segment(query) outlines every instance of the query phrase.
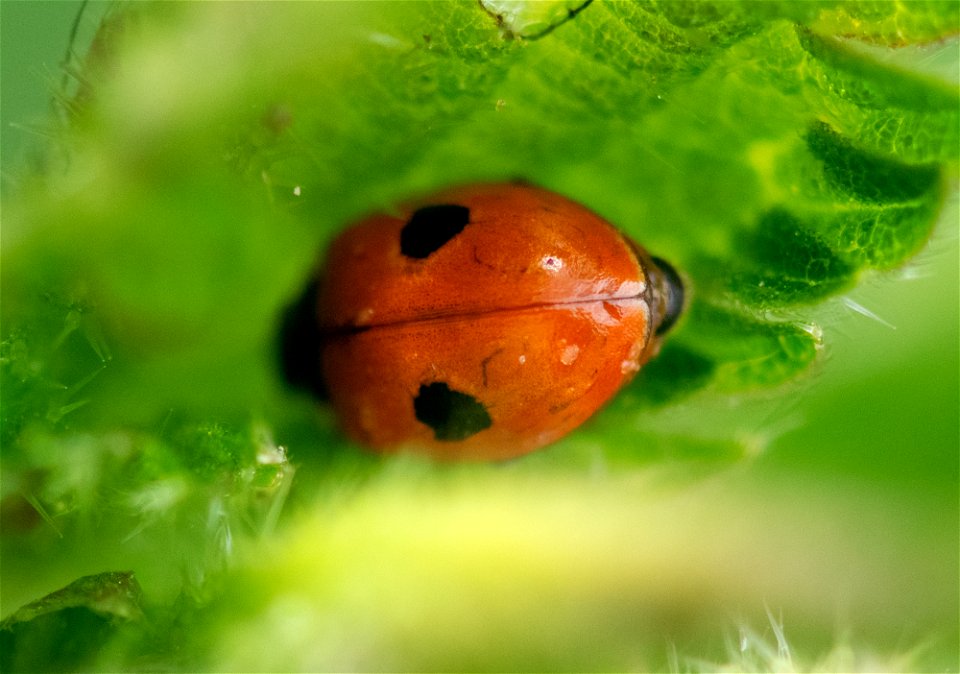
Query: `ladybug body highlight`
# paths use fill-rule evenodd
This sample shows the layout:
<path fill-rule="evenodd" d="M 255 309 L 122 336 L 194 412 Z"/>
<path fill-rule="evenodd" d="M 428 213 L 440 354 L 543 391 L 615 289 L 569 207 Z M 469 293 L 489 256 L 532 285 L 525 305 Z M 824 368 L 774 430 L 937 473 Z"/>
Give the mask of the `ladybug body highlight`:
<path fill-rule="evenodd" d="M 675 320 L 683 302 L 679 278 L 670 266 L 653 258 L 593 212 L 555 193 L 525 184 L 489 184 L 449 190 L 402 209 L 397 215 L 375 215 L 344 231 L 332 242 L 316 282 L 300 305 L 300 315 L 285 336 L 285 367 L 290 379 L 324 389 L 344 431 L 356 441 L 381 451 L 414 450 L 449 459 L 500 459 L 521 455 L 561 438 L 582 423 L 617 392 L 658 349 L 661 333 Z"/>

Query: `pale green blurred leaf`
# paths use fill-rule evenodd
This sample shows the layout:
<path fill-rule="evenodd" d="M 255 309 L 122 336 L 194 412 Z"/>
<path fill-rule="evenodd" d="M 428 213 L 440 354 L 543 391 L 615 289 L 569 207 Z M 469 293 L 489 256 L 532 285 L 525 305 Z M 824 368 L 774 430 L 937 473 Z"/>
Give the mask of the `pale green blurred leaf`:
<path fill-rule="evenodd" d="M 328 411 L 287 391 L 277 374 L 275 339 L 281 313 L 305 282 L 324 243 L 357 216 L 451 183 L 523 177 L 588 204 L 683 272 L 691 297 L 688 313 L 655 359 L 607 410 L 562 444 L 507 468 L 522 475 L 623 474 L 661 462 L 691 476 L 745 459 L 764 447 L 763 433 L 747 437 L 724 406 L 759 395 L 788 396 L 832 336 L 820 330 L 818 302 L 850 290 L 866 272 L 900 267 L 923 248 L 956 182 L 960 120 L 956 82 L 884 62 L 887 47 L 936 47 L 953 59 L 960 17 L 953 2 L 596 2 L 588 3 L 165 3 L 116 7 L 90 52 L 71 63 L 77 77 L 61 96 L 62 119 L 39 173 L 21 176 L 19 190 L 3 204 L 2 428 L 6 546 L 17 545 L 18 567 L 44 577 L 92 560 L 120 557 L 140 565 L 164 601 L 182 588 L 205 598 L 239 541 L 270 540 L 280 509 L 331 509 L 334 560 L 318 547 L 281 547 L 279 564 L 315 569 L 315 585 L 284 577 L 271 586 L 269 568 L 243 570 L 213 632 L 232 633 L 231 620 L 283 619 L 286 594 L 306 591 L 307 607 L 289 614 L 307 632 L 340 619 L 317 608 L 329 589 L 345 583 L 337 600 L 348 622 L 363 622 L 372 610 L 350 568 L 373 554 L 369 544 L 352 545 L 336 528 L 393 526 L 367 511 L 338 510 L 337 505 L 382 479 L 388 491 L 420 471 L 441 482 L 443 469 L 367 458 L 339 437 Z M 508 645 L 502 659 L 454 660 L 429 650 L 425 639 L 389 642 L 398 666 L 506 666 L 519 642 Z M 549 650 L 578 624 L 554 631 L 547 615 L 544 632 L 522 661 L 537 669 L 553 665 Z M 630 631 L 613 619 L 608 667 L 631 668 Z M 427 542 L 408 560 L 401 541 L 419 530 L 411 517 L 386 544 L 413 568 L 437 541 Z M 625 567 L 598 559 L 613 589 L 622 581 L 641 599 L 649 589 Z M 318 660 L 263 660 L 261 667 L 340 662 L 333 642 Z M 617 507 L 604 505 L 578 522 L 617 518 Z M 570 645 L 571 661 L 586 666 L 595 651 Z M 485 528 L 506 517 L 469 505 Z M 410 512 L 415 488 L 399 487 L 400 512 Z M 405 635 L 399 614 L 384 628 L 388 638 Z M 696 610 L 672 612 L 657 605 L 687 628 Z M 454 546 L 472 541 L 469 531 L 442 539 Z M 674 541 L 681 545 L 704 531 L 692 527 Z M 301 469 L 294 482 L 286 450 Z M 542 559 L 558 534 L 533 553 Z"/>

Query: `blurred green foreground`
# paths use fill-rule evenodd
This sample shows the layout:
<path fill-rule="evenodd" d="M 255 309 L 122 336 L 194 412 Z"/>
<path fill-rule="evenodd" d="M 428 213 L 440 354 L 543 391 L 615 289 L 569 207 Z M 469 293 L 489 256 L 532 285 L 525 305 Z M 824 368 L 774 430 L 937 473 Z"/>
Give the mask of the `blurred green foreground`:
<path fill-rule="evenodd" d="M 139 10 L 86 62 L 87 43 L 116 6 L 91 2 L 81 19 L 64 95 L 61 66 L 80 2 L 2 3 L 2 500 L 0 665 L 6 670 L 335 671 L 612 670 L 960 670 L 960 243 L 957 224 L 958 14 L 957 4 L 658 3 L 644 7 L 598 1 L 546 35 L 529 39 L 579 3 L 550 3 L 499 23 L 473 3 L 166 5 Z M 656 366 L 580 432 L 542 452 L 507 464 L 448 466 L 408 457 L 374 458 L 340 438 L 328 411 L 287 390 L 276 374 L 272 346 L 279 314 L 306 279 L 318 248 L 353 217 L 447 182 L 512 178 L 519 174 L 585 201 L 678 264 L 692 280 L 692 312 Z M 859 211 L 892 228 L 844 249 L 831 217 Z M 22 613 L 16 610 L 84 577 L 107 572 Z M 783 212 L 786 234 L 771 245 L 762 228 Z M 855 171 L 865 165 L 887 193 L 870 194 Z M 832 35 L 853 35 L 869 45 L 849 52 Z M 816 152 L 818 137 L 842 158 Z"/>

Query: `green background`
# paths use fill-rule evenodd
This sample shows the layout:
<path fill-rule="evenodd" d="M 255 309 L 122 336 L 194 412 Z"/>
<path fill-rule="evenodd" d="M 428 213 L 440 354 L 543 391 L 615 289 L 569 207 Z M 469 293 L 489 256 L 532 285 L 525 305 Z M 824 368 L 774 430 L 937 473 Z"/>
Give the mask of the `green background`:
<path fill-rule="evenodd" d="M 956 652 L 960 568 L 958 496 L 960 449 L 960 257 L 957 197 L 953 192 L 930 244 L 903 270 L 871 275 L 845 297 L 875 313 L 882 321 L 855 312 L 841 299 L 831 299 L 809 316 L 823 327 L 826 347 L 814 371 L 789 388 L 778 390 L 748 412 L 755 421 L 758 454 L 713 478 L 720 493 L 742 493 L 762 510 L 765 498 L 775 494 L 778 507 L 770 512 L 767 524 L 778 533 L 771 544 L 790 540 L 791 528 L 809 527 L 810 517 L 800 517 L 806 501 L 813 498 L 822 510 L 824 536 L 803 540 L 830 540 L 830 536 L 863 538 L 864 554 L 889 568 L 875 577 L 890 578 L 891 586 L 874 588 L 878 594 L 942 603 L 925 614 L 942 617 L 942 629 L 932 636 L 927 623 L 911 628 L 912 608 L 904 604 L 905 625 L 892 624 L 885 618 L 837 616 L 838 631 L 847 623 L 872 626 L 880 637 L 907 648 L 931 635 L 938 663 L 957 668 L 947 654 Z M 42 129 L 78 2 L 14 2 L 2 1 L 2 153 L 5 197 L 14 186 L 19 167 L 31 159 L 31 149 L 45 140 L 31 128 Z M 28 579 L 29 570 L 6 557 L 3 561 L 3 618 L 38 593 L 57 589 L 63 579 Z M 932 68 L 956 82 L 956 61 L 944 60 Z M 937 569 L 935 578 L 916 576 L 917 569 Z M 794 554 L 816 557 L 821 551 L 798 548 Z M 731 407 L 730 415 L 744 410 Z"/>

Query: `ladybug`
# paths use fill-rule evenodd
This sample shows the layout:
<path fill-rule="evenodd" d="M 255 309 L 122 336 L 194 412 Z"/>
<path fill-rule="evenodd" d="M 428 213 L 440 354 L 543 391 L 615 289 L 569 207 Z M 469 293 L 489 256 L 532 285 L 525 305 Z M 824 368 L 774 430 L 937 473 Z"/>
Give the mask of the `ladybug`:
<path fill-rule="evenodd" d="M 449 190 L 401 208 L 397 213 L 374 215 L 345 230 L 330 245 L 326 259 L 301 298 L 287 313 L 282 336 L 283 367 L 288 380 L 328 398 L 344 431 L 354 440 L 382 452 L 415 450 L 446 459 L 502 459 L 521 455 L 555 441 L 580 425 L 608 400 L 657 352 L 663 334 L 676 322 L 683 305 L 683 287 L 677 272 L 662 260 L 653 257 L 594 212 L 556 193 L 524 183 L 473 185 Z"/>

